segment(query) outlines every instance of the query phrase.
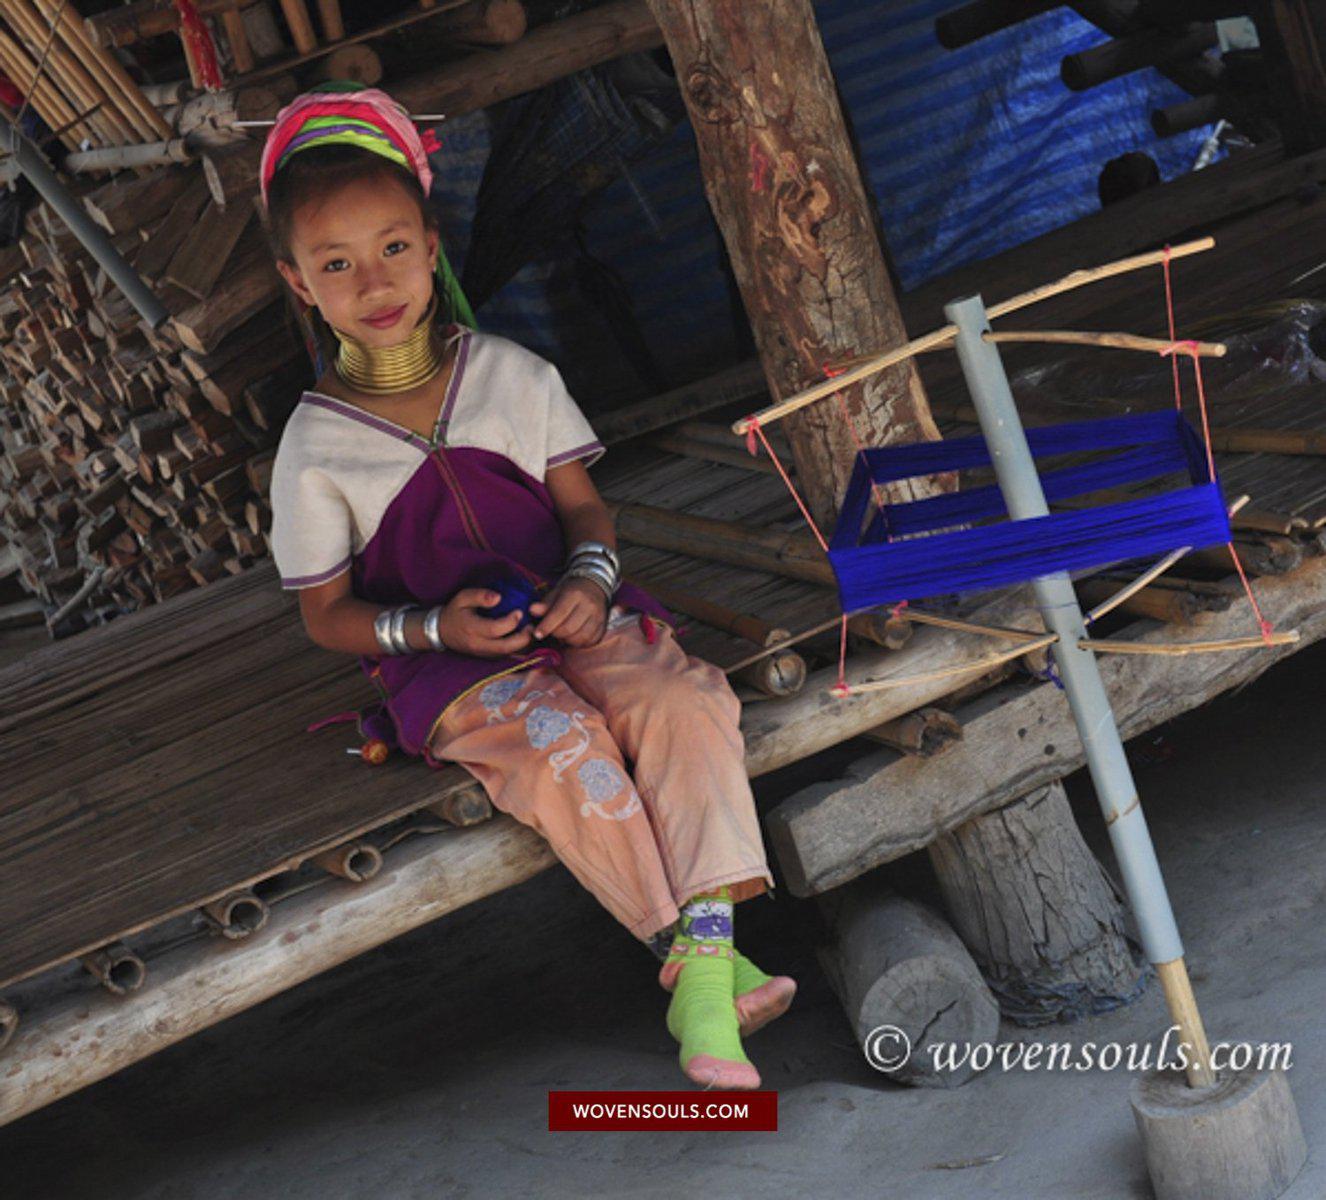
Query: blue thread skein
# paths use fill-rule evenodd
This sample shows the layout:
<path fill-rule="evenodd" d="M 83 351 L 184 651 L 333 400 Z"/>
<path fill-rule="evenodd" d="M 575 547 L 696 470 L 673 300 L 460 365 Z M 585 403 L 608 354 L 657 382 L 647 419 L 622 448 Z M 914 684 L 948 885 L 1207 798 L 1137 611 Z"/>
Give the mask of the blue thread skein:
<path fill-rule="evenodd" d="M 534 584 L 524 578 L 515 577 L 503 579 L 490 585 L 488 590 L 497 591 L 501 598 L 497 603 L 479 611 L 488 619 L 496 619 L 518 609 L 522 610 L 522 616 L 516 628 L 520 630 L 533 622 L 528 608 L 538 597 L 538 592 Z"/>

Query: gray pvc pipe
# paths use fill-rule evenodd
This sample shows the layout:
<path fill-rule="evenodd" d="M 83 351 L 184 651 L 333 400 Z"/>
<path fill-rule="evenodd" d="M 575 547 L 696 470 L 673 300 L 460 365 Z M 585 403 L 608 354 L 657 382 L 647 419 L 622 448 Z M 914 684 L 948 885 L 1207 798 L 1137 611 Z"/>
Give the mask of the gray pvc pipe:
<path fill-rule="evenodd" d="M 103 230 L 94 223 L 84 209 L 69 195 L 40 151 L 11 123 L 8 129 L 8 143 L 16 165 L 99 264 L 151 328 L 156 329 L 169 318 L 169 312 L 115 248 Z"/>
<path fill-rule="evenodd" d="M 1083 616 L 1066 571 L 1033 580 L 1034 593 L 1048 629 L 1060 637 L 1053 654 L 1085 751 L 1088 765 L 1147 956 L 1151 963 L 1168 962 L 1183 956 L 1183 948 L 1115 719 L 1093 653 L 1077 644 L 1086 634 Z M 956 350 L 1011 518 L 1018 520 L 1047 515 L 1049 510 L 997 347 L 981 338 L 990 327 L 981 297 L 974 296 L 946 304 L 945 314 L 957 328 Z"/>

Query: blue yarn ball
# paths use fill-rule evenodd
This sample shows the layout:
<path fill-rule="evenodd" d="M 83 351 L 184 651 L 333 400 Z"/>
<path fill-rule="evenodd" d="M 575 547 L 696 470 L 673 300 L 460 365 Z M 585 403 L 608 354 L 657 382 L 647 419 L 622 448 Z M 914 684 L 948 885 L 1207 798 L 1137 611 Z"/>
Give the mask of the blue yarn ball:
<path fill-rule="evenodd" d="M 490 590 L 498 592 L 501 598 L 496 604 L 480 610 L 486 618 L 493 619 L 502 617 L 517 609 L 522 610 L 522 616 L 516 628 L 520 630 L 533 622 L 528 608 L 538 597 L 537 586 L 525 578 L 514 577 L 503 579 L 490 585 Z"/>

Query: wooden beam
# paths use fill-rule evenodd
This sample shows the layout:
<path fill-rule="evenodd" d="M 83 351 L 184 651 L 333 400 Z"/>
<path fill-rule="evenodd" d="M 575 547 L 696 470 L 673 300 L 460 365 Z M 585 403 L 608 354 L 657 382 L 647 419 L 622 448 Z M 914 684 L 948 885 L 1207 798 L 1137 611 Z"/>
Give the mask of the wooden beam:
<path fill-rule="evenodd" d="M 820 378 L 825 361 L 905 343 L 907 335 L 875 231 L 875 216 L 863 186 L 810 0 L 779 0 L 737 5 L 699 0 L 650 0 L 650 7 L 662 28 L 694 129 L 708 198 L 728 249 L 772 394 L 779 398 L 799 392 Z M 843 401 L 860 438 L 869 446 L 938 438 L 914 364 L 905 362 L 843 391 Z M 830 524 L 855 460 L 854 436 L 836 405 L 795 417 L 789 429 L 798 473 L 818 521 Z M 906 496 L 912 487 L 934 490 L 929 482 L 903 485 Z"/>
<path fill-rule="evenodd" d="M 1081 741 L 1061 692 L 1049 685 L 1013 685 L 981 699 L 959 712 L 964 738 L 939 759 L 918 762 L 882 752 L 853 764 L 849 778 L 820 784 L 785 801 L 767 817 L 767 827 L 793 894 L 806 896 L 837 886 L 879 865 L 920 849 L 974 816 L 993 810 L 1083 765 Z M 1257 677 L 1293 650 L 1282 648 L 1180 658 L 1108 656 L 1099 664 L 1124 738 L 1132 737 Z M 1315 558 L 1293 574 L 1257 582 L 1256 591 L 1264 613 L 1280 628 L 1299 627 L 1302 646 L 1326 636 L 1326 558 Z M 817 679 L 812 677 L 803 696 L 780 705 L 782 719 L 776 732 L 770 723 L 754 727 L 760 715 L 752 710 L 744 723 L 751 768 L 783 764 L 787 746 L 802 743 L 818 719 L 794 710 L 815 695 Z M 1196 618 L 1202 635 L 1214 638 L 1245 634 L 1254 623 L 1246 603 Z M 1162 627 L 1141 632 L 1138 638 L 1154 645 L 1193 639 L 1193 632 Z M 820 672 L 819 687 L 832 682 L 831 672 Z"/>

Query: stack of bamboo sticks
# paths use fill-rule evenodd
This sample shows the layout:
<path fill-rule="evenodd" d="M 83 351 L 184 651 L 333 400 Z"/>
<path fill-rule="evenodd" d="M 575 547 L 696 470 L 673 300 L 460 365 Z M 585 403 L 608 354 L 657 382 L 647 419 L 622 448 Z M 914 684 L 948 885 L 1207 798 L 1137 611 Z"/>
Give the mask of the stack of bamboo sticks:
<path fill-rule="evenodd" d="M 91 41 L 84 23 L 72 5 L 55 0 L 7 0 L 0 11 L 5 23 L 0 29 L 0 67 L 30 99 L 32 105 L 51 129 L 59 131 L 62 142 L 72 151 L 87 141 L 95 147 L 113 147 L 169 139 L 172 131 L 117 59 Z"/>

